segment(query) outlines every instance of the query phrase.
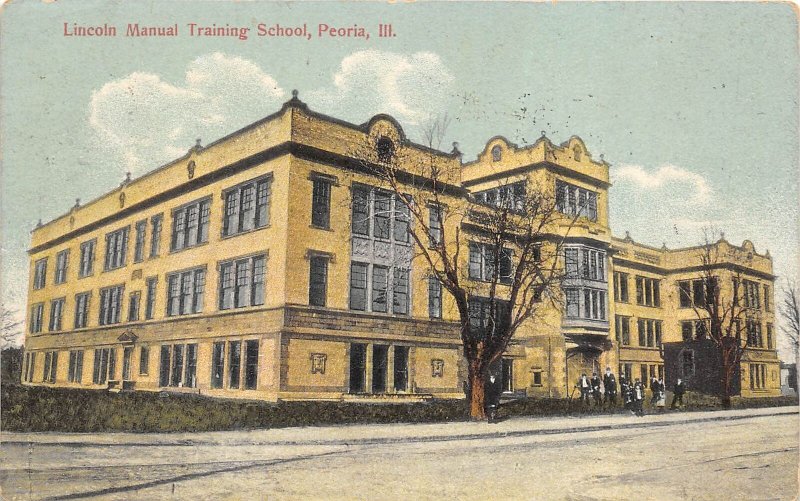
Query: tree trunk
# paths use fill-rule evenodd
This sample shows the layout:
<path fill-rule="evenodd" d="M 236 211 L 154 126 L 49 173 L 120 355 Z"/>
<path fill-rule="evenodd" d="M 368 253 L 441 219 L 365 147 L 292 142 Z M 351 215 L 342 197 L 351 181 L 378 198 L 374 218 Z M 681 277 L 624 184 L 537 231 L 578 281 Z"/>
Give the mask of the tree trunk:
<path fill-rule="evenodd" d="M 479 367 L 474 367 L 470 364 L 469 372 L 470 404 L 470 419 L 476 421 L 486 419 L 485 399 L 486 381 L 486 369 Z"/>

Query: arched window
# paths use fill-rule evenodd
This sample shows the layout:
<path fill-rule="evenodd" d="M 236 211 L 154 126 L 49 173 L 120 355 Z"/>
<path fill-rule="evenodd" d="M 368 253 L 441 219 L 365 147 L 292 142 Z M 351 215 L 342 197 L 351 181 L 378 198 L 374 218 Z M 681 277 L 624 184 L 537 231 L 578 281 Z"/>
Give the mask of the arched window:
<path fill-rule="evenodd" d="M 502 151 L 500 146 L 498 145 L 497 145 L 492 148 L 491 152 L 492 156 L 492 161 L 495 162 L 500 161 L 502 156 Z"/>
<path fill-rule="evenodd" d="M 381 136 L 377 141 L 376 146 L 377 155 L 379 161 L 384 163 L 389 162 L 392 158 L 394 154 L 395 149 L 394 144 L 391 139 L 385 136 Z"/>

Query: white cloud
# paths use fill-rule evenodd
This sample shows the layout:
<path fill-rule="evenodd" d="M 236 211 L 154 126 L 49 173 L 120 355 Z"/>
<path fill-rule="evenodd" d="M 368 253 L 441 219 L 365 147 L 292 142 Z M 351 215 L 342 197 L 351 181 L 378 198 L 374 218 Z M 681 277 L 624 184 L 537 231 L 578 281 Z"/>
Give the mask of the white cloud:
<path fill-rule="evenodd" d="M 649 191 L 661 191 L 670 196 L 680 196 L 681 192 L 687 195 L 682 199 L 698 204 L 707 204 L 713 198 L 713 191 L 707 180 L 701 175 L 678 166 L 672 165 L 664 165 L 654 171 L 650 171 L 639 165 L 620 165 L 612 170 L 612 179 L 615 184 L 630 183 L 634 184 L 636 188 Z M 680 191 L 683 187 L 690 187 L 690 192 Z"/>
<path fill-rule="evenodd" d="M 378 113 L 386 113 L 398 119 L 404 127 L 423 124 L 431 118 L 441 114 L 446 109 L 454 77 L 438 55 L 430 52 L 419 52 L 409 55 L 377 50 L 361 50 L 346 56 L 334 76 L 331 87 L 325 87 L 309 93 L 308 100 L 310 106 L 326 113 L 356 121 Z"/>
<path fill-rule="evenodd" d="M 137 173 L 149 170 L 183 154 L 194 144 L 194 139 L 200 137 L 207 143 L 274 111 L 285 95 L 276 80 L 252 62 L 242 58 L 216 52 L 196 58 L 187 66 L 184 82 L 173 84 L 154 74 L 137 72 L 120 79 L 109 82 L 91 95 L 89 123 L 97 135 L 98 143 L 113 158 L 119 159 L 124 169 Z"/>

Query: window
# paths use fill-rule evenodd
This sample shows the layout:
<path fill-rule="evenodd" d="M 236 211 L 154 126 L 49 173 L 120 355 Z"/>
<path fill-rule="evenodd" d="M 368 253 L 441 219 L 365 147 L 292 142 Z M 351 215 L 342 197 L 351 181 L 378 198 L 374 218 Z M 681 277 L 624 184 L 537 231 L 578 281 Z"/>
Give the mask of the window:
<path fill-rule="evenodd" d="M 265 269 L 266 255 L 261 255 L 227 262 L 220 264 L 220 310 L 259 305 L 264 305 Z"/>
<path fill-rule="evenodd" d="M 31 333 L 38 333 L 42 331 L 43 325 L 43 319 L 44 303 L 39 303 L 32 305 L 31 310 L 30 326 L 29 329 Z"/>
<path fill-rule="evenodd" d="M 209 219 L 211 199 L 203 199 L 178 208 L 172 211 L 172 227 L 171 250 L 175 251 L 195 246 L 204 243 L 208 241 Z"/>
<path fill-rule="evenodd" d="M 497 252 L 495 247 L 489 244 L 482 243 L 470 242 L 469 247 L 469 278 L 477 280 L 491 281 L 496 278 L 503 283 L 508 283 L 511 281 L 513 272 L 513 251 L 509 248 L 502 248 Z M 498 261 L 499 267 L 499 273 L 495 274 L 494 265 L 495 261 Z"/>
<path fill-rule="evenodd" d="M 742 280 L 742 284 L 744 303 L 744 307 L 752 309 L 760 309 L 760 303 L 759 284 L 749 280 Z"/>
<path fill-rule="evenodd" d="M 409 347 L 405 346 L 394 346 L 394 389 L 398 392 L 405 392 L 408 388 L 408 363 Z"/>
<path fill-rule="evenodd" d="M 762 389 L 766 388 L 766 364 L 749 364 L 750 380 L 750 389 Z"/>
<path fill-rule="evenodd" d="M 428 279 L 428 305 L 430 318 L 442 318 L 442 289 L 440 281 L 434 276 L 430 276 Z"/>
<path fill-rule="evenodd" d="M 493 163 L 501 160 L 502 153 L 502 149 L 498 144 L 491 149 L 492 159 Z"/>
<path fill-rule="evenodd" d="M 326 229 L 330 227 L 330 208 L 332 180 L 325 178 L 314 176 L 313 181 L 312 206 L 311 225 Z"/>
<path fill-rule="evenodd" d="M 656 307 L 660 307 L 660 281 L 657 279 L 638 276 L 636 278 L 636 284 L 637 304 L 647 306 Z"/>
<path fill-rule="evenodd" d="M 51 383 L 55 383 L 56 381 L 58 353 L 56 350 L 51 352 L 45 352 L 45 359 L 43 371 L 43 382 Z"/>
<path fill-rule="evenodd" d="M 223 223 L 223 236 L 230 236 L 266 226 L 269 224 L 269 206 L 271 195 L 271 177 L 249 181 L 227 190 L 223 194 L 225 202 L 225 209 Z"/>
<path fill-rule="evenodd" d="M 106 235 L 106 254 L 104 268 L 106 271 L 119 268 L 126 264 L 126 258 L 129 228 L 125 227 L 110 233 Z"/>
<path fill-rule="evenodd" d="M 565 251 L 565 273 L 568 278 L 577 278 L 579 274 L 579 265 L 578 254 L 579 250 L 575 248 L 566 248 Z"/>
<path fill-rule="evenodd" d="M 774 343 L 773 330 L 773 326 L 771 323 L 767 323 L 766 326 L 767 341 L 766 348 L 770 349 L 774 349 L 775 345 Z"/>
<path fill-rule="evenodd" d="M 145 319 L 150 319 L 154 318 L 156 295 L 157 277 L 149 277 L 146 281 L 146 285 L 147 293 L 145 311 Z"/>
<path fill-rule="evenodd" d="M 25 371 L 24 376 L 26 381 L 31 382 L 33 381 L 36 361 L 36 352 L 27 352 L 26 355 L 26 360 Z"/>
<path fill-rule="evenodd" d="M 638 331 L 639 346 L 644 347 L 660 347 L 662 340 L 662 322 L 658 320 L 648 319 L 638 319 L 637 325 Z"/>
<path fill-rule="evenodd" d="M 747 340 L 747 344 L 749 347 L 764 348 L 761 324 L 759 321 L 752 319 L 746 321 Z"/>
<path fill-rule="evenodd" d="M 163 222 L 163 214 L 159 214 L 151 217 L 150 257 L 155 257 L 159 255 Z"/>
<path fill-rule="evenodd" d="M 441 207 L 434 205 L 429 205 L 429 243 L 430 247 L 436 247 L 442 243 L 442 220 L 443 216 Z"/>
<path fill-rule="evenodd" d="M 621 302 L 625 303 L 629 302 L 628 285 L 628 274 L 621 272 L 614 272 L 614 296 L 615 302 Z"/>
<path fill-rule="evenodd" d="M 517 211 L 522 211 L 525 209 L 526 191 L 525 181 L 515 183 L 477 192 L 473 196 L 478 203 L 484 204 L 496 207 L 501 207 Z"/>
<path fill-rule="evenodd" d="M 396 314 L 405 315 L 409 313 L 409 270 L 396 267 L 394 269 L 393 296 L 393 313 Z"/>
<path fill-rule="evenodd" d="M 361 311 L 366 311 L 367 287 L 367 281 L 368 265 L 363 263 L 354 263 L 351 263 L 350 290 L 350 309 Z"/>
<path fill-rule="evenodd" d="M 566 316 L 569 318 L 580 318 L 580 291 L 577 289 L 565 289 L 565 296 Z"/>
<path fill-rule="evenodd" d="M 163 387 L 187 387 L 192 388 L 196 387 L 196 378 L 197 344 L 176 344 L 174 345 L 162 345 L 160 361 L 161 362 L 159 384 Z"/>
<path fill-rule="evenodd" d="M 69 351 L 68 380 L 69 383 L 81 383 L 82 379 L 84 350 Z"/>
<path fill-rule="evenodd" d="M 211 388 L 218 389 L 223 387 L 224 366 L 225 342 L 216 342 L 213 344 L 212 361 Z"/>
<path fill-rule="evenodd" d="M 94 350 L 94 359 L 93 378 L 92 380 L 94 384 L 104 384 L 109 380 L 114 380 L 115 372 L 116 353 L 114 348 L 101 348 Z"/>
<path fill-rule="evenodd" d="M 65 282 L 67 277 L 68 259 L 69 254 L 69 250 L 67 249 L 59 252 L 56 256 L 56 265 L 54 283 L 56 284 L 60 284 Z"/>
<path fill-rule="evenodd" d="M 139 373 L 141 375 L 147 375 L 149 371 L 149 346 L 140 346 Z"/>
<path fill-rule="evenodd" d="M 129 300 L 128 321 L 138 321 L 140 316 L 140 302 L 141 292 L 137 291 L 130 294 Z"/>
<path fill-rule="evenodd" d="M 351 230 L 353 234 L 366 236 L 370 235 L 370 189 L 366 187 L 354 185 L 352 191 L 352 203 Z"/>
<path fill-rule="evenodd" d="M 93 265 L 95 257 L 95 252 L 96 238 L 88 241 L 81 243 L 80 248 L 80 260 L 79 277 L 85 277 L 91 275 L 93 272 Z"/>
<path fill-rule="evenodd" d="M 47 262 L 47 258 L 37 260 L 35 263 L 34 282 L 33 289 L 41 289 L 45 287 L 46 281 Z"/>
<path fill-rule="evenodd" d="M 258 364 L 259 342 L 258 340 L 249 340 L 245 342 L 245 365 L 244 388 L 252 390 L 257 388 Z"/>
<path fill-rule="evenodd" d="M 134 257 L 134 262 L 141 262 L 144 258 L 144 250 L 146 235 L 147 220 L 142 220 L 137 222 L 135 226 L 136 232 L 135 242 Z"/>
<path fill-rule="evenodd" d="M 394 214 L 393 237 L 395 242 L 410 243 L 410 238 L 409 228 L 410 226 L 410 209 L 398 194 L 394 200 Z M 410 201 L 410 197 L 407 195 L 402 195 L 407 198 L 405 199 Z"/>
<path fill-rule="evenodd" d="M 615 321 L 616 335 L 617 341 L 621 343 L 624 346 L 630 346 L 630 317 L 615 315 Z"/>
<path fill-rule="evenodd" d="M 100 289 L 100 302 L 99 325 L 106 325 L 119 323 L 122 307 L 122 300 L 124 289 L 122 285 Z"/>
<path fill-rule="evenodd" d="M 131 368 L 133 348 L 132 346 L 126 346 L 123 350 L 122 376 L 122 381 L 131 381 Z"/>
<path fill-rule="evenodd" d="M 556 180 L 556 206 L 558 211 L 566 215 L 573 216 L 586 217 L 592 221 L 597 221 L 597 193 L 583 188 L 578 187 L 562 181 Z"/>
<path fill-rule="evenodd" d="M 542 380 L 542 370 L 540 369 L 533 369 L 532 372 L 532 381 L 531 385 L 534 386 L 541 386 L 543 385 Z"/>
<path fill-rule="evenodd" d="M 680 358 L 680 367 L 681 375 L 685 378 L 692 377 L 695 373 L 694 350 L 682 350 Z"/>
<path fill-rule="evenodd" d="M 90 292 L 80 293 L 75 295 L 75 307 L 74 328 L 85 328 L 87 325 L 91 294 Z"/>
<path fill-rule="evenodd" d="M 685 308 L 693 306 L 692 292 L 691 281 L 678 281 L 679 289 L 679 301 L 680 307 Z"/>
<path fill-rule="evenodd" d="M 389 240 L 390 236 L 390 226 L 392 217 L 391 204 L 392 198 L 390 193 L 376 190 L 374 193 L 374 237 L 377 239 Z"/>
<path fill-rule="evenodd" d="M 478 297 L 473 297 L 468 300 L 469 319 L 471 327 L 478 330 L 490 329 L 494 326 L 491 325 L 492 315 L 491 302 L 488 298 Z M 494 320 L 498 322 L 502 322 L 507 314 L 509 306 L 506 301 L 495 299 L 495 310 Z"/>
<path fill-rule="evenodd" d="M 313 306 L 326 306 L 326 301 L 327 285 L 328 257 L 324 256 L 312 255 L 309 260 L 310 264 L 309 283 L 309 304 Z"/>
<path fill-rule="evenodd" d="M 203 311 L 205 279 L 206 272 L 205 268 L 198 268 L 168 275 L 167 276 L 167 316 L 172 316 L 199 313 Z"/>
<path fill-rule="evenodd" d="M 602 290 L 587 288 L 565 288 L 565 298 L 566 314 L 567 318 L 580 318 L 596 320 L 606 320 L 606 292 Z"/>
<path fill-rule="evenodd" d="M 408 207 L 399 196 L 394 196 L 390 192 L 367 186 L 353 184 L 352 191 L 351 224 L 352 235 L 372 236 L 376 239 L 406 244 L 410 242 L 409 226 L 410 222 L 410 212 Z M 409 202 L 411 202 L 409 195 L 403 195 Z"/>
<path fill-rule="evenodd" d="M 682 337 L 683 341 L 691 341 L 693 337 L 693 333 L 694 323 L 693 321 L 682 321 L 681 324 L 681 329 Z"/>
<path fill-rule="evenodd" d="M 390 269 L 384 266 L 373 265 L 372 274 L 372 306 L 371 310 L 375 312 L 387 312 L 388 271 Z"/>
<path fill-rule="evenodd" d="M 228 368 L 229 372 L 228 376 L 228 387 L 232 389 L 237 389 L 240 387 L 241 353 L 241 341 L 232 341 L 228 343 L 229 349 Z"/>
<path fill-rule="evenodd" d="M 383 136 L 377 140 L 376 145 L 376 150 L 379 162 L 386 163 L 390 162 L 394 154 L 395 149 L 394 144 L 390 138 Z"/>
<path fill-rule="evenodd" d="M 366 349 L 367 345 L 359 343 L 351 343 L 349 357 L 349 393 L 363 393 L 366 389 Z"/>
<path fill-rule="evenodd" d="M 764 310 L 768 312 L 770 311 L 770 286 L 768 285 L 764 285 L 763 288 L 763 294 Z"/>
<path fill-rule="evenodd" d="M 709 320 L 698 320 L 694 322 L 695 334 L 696 339 L 706 339 L 710 330 L 709 325 Z"/>
<path fill-rule="evenodd" d="M 65 298 L 59 298 L 51 301 L 50 319 L 49 326 L 49 332 L 58 331 L 62 330 L 62 321 L 63 313 L 65 302 Z"/>

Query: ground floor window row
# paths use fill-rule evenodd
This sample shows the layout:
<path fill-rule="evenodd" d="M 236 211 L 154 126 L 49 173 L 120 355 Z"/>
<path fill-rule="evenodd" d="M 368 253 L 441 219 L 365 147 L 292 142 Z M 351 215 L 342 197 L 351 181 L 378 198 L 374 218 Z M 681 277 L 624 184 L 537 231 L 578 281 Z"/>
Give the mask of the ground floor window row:
<path fill-rule="evenodd" d="M 620 377 L 624 376 L 629 385 L 637 379 L 641 381 L 645 387 L 649 387 L 653 379 L 663 379 L 664 375 L 664 365 L 660 363 L 643 363 L 635 364 L 631 362 L 621 362 L 619 365 L 619 371 Z"/>

